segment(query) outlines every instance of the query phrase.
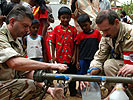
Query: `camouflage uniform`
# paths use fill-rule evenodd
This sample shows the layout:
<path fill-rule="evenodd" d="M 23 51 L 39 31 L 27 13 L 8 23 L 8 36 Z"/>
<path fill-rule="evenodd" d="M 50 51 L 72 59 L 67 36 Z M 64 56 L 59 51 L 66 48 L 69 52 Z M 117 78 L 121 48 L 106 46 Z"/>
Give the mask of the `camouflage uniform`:
<path fill-rule="evenodd" d="M 19 41 L 16 38 L 16 41 L 14 41 L 7 27 L 6 23 L 4 23 L 2 27 L 0 29 L 0 100 L 30 100 L 32 98 L 36 98 L 33 96 L 37 96 L 36 92 L 38 91 L 36 90 L 40 91 L 38 87 L 36 87 L 34 81 L 29 79 L 24 78 L 19 79 L 15 77 L 22 77 L 27 73 L 26 71 L 20 72 L 22 71 L 17 71 L 7 66 L 5 62 L 12 57 L 19 56 L 23 56 L 24 54 L 22 47 Z M 40 93 L 39 91 L 38 94 Z"/>
<path fill-rule="evenodd" d="M 91 62 L 90 67 L 90 68 L 94 66 L 102 70 L 104 69 L 105 74 L 108 76 L 116 76 L 120 68 L 123 67 L 124 64 L 133 64 L 133 26 L 129 24 L 121 23 L 120 21 L 120 28 L 117 39 L 116 40 L 113 45 L 113 43 L 112 38 L 106 37 L 102 37 L 101 41 L 100 42 L 99 49 L 96 53 L 94 57 L 94 60 Z"/>

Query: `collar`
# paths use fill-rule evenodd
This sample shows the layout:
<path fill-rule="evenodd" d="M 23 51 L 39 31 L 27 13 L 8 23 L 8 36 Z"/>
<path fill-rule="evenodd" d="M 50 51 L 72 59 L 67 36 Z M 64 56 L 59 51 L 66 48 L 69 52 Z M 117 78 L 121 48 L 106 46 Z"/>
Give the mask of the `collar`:
<path fill-rule="evenodd" d="M 6 23 L 4 23 L 2 27 L 2 30 L 0 31 L 4 31 L 2 32 L 8 36 L 8 38 L 9 42 L 13 42 L 14 40 L 12 36 L 11 35 Z"/>
<path fill-rule="evenodd" d="M 15 43 L 17 45 L 19 41 L 18 40 L 17 38 L 16 41 L 13 39 L 12 35 L 11 35 L 6 23 L 4 22 L 0 30 L 1 32 L 2 33 L 6 35 L 8 39 L 9 43 Z"/>
<path fill-rule="evenodd" d="M 94 31 L 94 29 L 88 32 L 86 32 L 82 31 L 86 34 L 92 34 Z"/>
<path fill-rule="evenodd" d="M 65 29 L 65 27 L 64 26 L 60 24 L 60 28 L 61 28 Z M 71 25 L 69 24 L 66 29 L 67 29 L 71 27 Z"/>
<path fill-rule="evenodd" d="M 123 26 L 121 21 L 120 23 L 120 28 L 116 42 L 117 41 L 123 41 L 123 39 L 124 33 L 123 35 L 124 31 Z"/>

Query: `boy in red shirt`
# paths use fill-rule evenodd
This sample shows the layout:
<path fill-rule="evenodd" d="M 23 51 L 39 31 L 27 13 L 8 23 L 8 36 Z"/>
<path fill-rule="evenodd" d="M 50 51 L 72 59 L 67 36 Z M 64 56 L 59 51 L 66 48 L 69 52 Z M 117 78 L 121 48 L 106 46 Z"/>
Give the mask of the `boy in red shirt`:
<path fill-rule="evenodd" d="M 98 49 L 98 46 L 101 39 L 101 35 L 99 31 L 96 29 L 92 29 L 90 26 L 92 22 L 91 23 L 89 16 L 87 14 L 83 14 L 79 16 L 77 20 L 78 23 L 83 31 L 84 32 L 79 32 L 79 33 L 76 38 L 77 52 L 77 61 L 76 66 L 78 71 L 76 72 L 80 75 L 88 74 L 87 73 L 87 71 L 90 65 L 90 63 L 93 59 L 94 55 Z"/>
<path fill-rule="evenodd" d="M 48 38 L 49 42 L 53 43 L 52 44 L 52 55 L 53 61 L 56 61 L 58 63 L 63 63 L 68 65 L 66 66 L 70 67 L 64 72 L 62 73 L 67 74 L 76 74 L 77 72 L 76 73 L 76 68 L 74 64 L 75 62 L 75 38 L 77 34 L 77 31 L 75 27 L 70 25 L 69 23 L 71 18 L 71 10 L 67 7 L 61 7 L 58 12 L 58 17 L 61 22 L 60 24 L 56 26 L 52 32 L 50 34 Z M 76 83 L 77 82 L 73 81 L 71 82 L 70 82 L 69 86 L 70 96 L 76 96 L 77 94 L 76 87 Z M 55 55 L 55 48 L 56 50 L 56 58 Z"/>

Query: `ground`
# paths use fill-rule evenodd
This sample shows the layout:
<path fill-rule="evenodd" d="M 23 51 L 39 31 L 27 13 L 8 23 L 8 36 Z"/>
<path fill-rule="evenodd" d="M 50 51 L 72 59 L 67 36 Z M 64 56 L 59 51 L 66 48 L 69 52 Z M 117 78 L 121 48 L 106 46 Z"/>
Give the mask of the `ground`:
<path fill-rule="evenodd" d="M 67 92 L 66 99 L 64 100 L 82 100 L 82 98 L 80 97 L 71 97 L 69 94 L 69 89 Z M 55 98 L 56 99 L 52 99 L 52 97 L 48 94 L 46 94 L 46 98 L 42 100 L 59 100 Z M 78 89 L 78 81 L 76 86 L 77 86 Z M 56 84 L 56 81 L 54 81 L 54 84 Z"/>
<path fill-rule="evenodd" d="M 76 97 L 72 97 L 68 95 L 67 94 L 67 98 L 64 100 L 82 100 L 82 98 Z M 48 96 L 44 99 L 42 100 L 58 100 L 55 98 L 56 99 L 52 99 L 50 95 L 46 95 Z"/>

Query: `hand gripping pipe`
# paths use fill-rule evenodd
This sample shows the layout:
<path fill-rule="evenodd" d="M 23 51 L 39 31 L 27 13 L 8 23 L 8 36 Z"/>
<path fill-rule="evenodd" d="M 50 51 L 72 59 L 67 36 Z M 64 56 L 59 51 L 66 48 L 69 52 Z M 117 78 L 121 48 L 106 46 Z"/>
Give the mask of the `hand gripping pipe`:
<path fill-rule="evenodd" d="M 97 82 L 101 82 L 116 83 L 122 83 L 133 84 L 133 77 L 117 77 L 101 76 L 97 76 L 85 75 L 81 75 L 65 74 L 59 74 L 45 73 L 45 71 L 43 70 L 37 70 L 39 71 L 35 71 L 33 77 L 34 80 L 38 82 L 44 82 L 46 84 L 44 88 L 43 92 L 39 98 L 38 100 L 42 100 L 44 95 L 45 95 L 47 90 L 50 85 L 49 85 L 51 80 L 66 80 L 69 82 L 65 85 L 67 86 L 68 85 L 70 81 L 82 81 Z"/>
<path fill-rule="evenodd" d="M 71 81 L 82 81 L 97 82 L 102 82 L 100 81 L 105 80 L 107 84 L 108 83 L 124 83 L 133 84 L 133 77 L 124 77 L 116 76 L 118 77 L 103 76 L 97 76 L 85 75 L 81 75 L 67 74 L 58 74 L 46 73 L 43 71 L 37 71 L 35 72 L 33 77 L 35 81 L 40 82 L 44 82 L 44 80 L 67 80 L 71 79 Z"/>

